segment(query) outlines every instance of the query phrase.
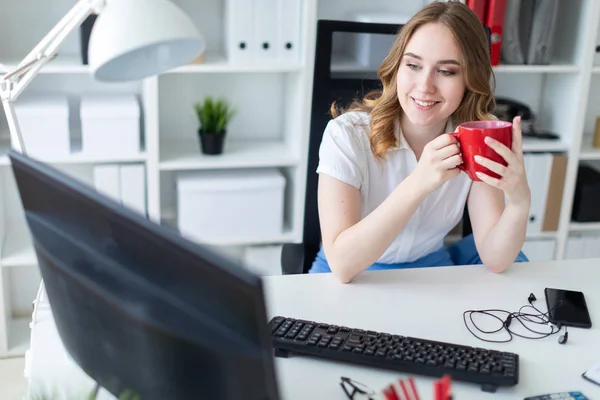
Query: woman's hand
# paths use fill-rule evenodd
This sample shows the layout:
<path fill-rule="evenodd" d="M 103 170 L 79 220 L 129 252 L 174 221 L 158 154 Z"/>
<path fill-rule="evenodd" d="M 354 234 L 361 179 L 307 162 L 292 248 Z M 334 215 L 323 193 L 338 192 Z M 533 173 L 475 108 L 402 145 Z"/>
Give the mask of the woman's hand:
<path fill-rule="evenodd" d="M 476 156 L 474 161 L 497 174 L 502 178 L 495 178 L 481 172 L 477 172 L 477 176 L 484 182 L 491 186 L 503 190 L 507 204 L 529 206 L 530 202 L 530 189 L 527 180 L 524 166 L 522 146 L 522 141 L 521 118 L 516 116 L 513 120 L 512 133 L 512 149 L 499 142 L 489 137 L 485 137 L 486 144 L 507 161 L 507 167 L 484 157 Z"/>
<path fill-rule="evenodd" d="M 425 145 L 417 165 L 412 175 L 413 175 L 421 188 L 428 194 L 434 191 L 447 181 L 459 175 L 462 171 L 455 167 L 463 163 L 462 156 L 459 149 L 456 138 L 448 134 L 442 134 Z"/>

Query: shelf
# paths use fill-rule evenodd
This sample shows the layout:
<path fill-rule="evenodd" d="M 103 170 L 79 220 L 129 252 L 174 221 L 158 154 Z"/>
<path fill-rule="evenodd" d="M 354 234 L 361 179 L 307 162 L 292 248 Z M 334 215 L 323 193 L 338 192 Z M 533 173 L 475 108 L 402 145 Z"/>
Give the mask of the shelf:
<path fill-rule="evenodd" d="M 30 344 L 31 331 L 29 325 L 31 318 L 16 318 L 8 320 L 8 350 L 7 357 L 22 357 L 29 348 Z"/>
<path fill-rule="evenodd" d="M 239 72 L 290 72 L 303 70 L 301 64 L 280 63 L 268 61 L 254 64 L 229 64 L 225 55 L 216 53 L 212 54 L 208 53 L 205 57 L 205 62 L 198 64 L 190 64 L 173 69 L 165 73 L 216 73 Z M 90 69 L 88 65 L 81 65 L 81 58 L 77 55 L 59 55 L 40 70 L 39 74 L 85 74 L 90 73 Z M 16 67 L 20 60 L 12 60 L 5 62 L 0 61 L 0 74 L 4 74 Z"/>
<path fill-rule="evenodd" d="M 523 152 L 565 152 L 569 150 L 569 145 L 563 141 L 559 140 L 537 139 L 525 137 L 523 140 Z"/>
<path fill-rule="evenodd" d="M 286 243 L 298 241 L 295 234 L 289 226 L 285 226 L 282 233 L 280 234 L 269 237 L 264 237 L 252 240 L 248 240 L 246 237 L 242 238 L 238 238 L 232 237 L 225 240 L 219 240 L 211 242 L 204 242 L 200 243 L 213 246 L 239 246 L 260 245 Z M 161 225 L 173 230 L 188 240 L 194 242 L 199 242 L 198 240 L 180 233 L 177 224 L 177 213 L 173 210 L 163 210 L 161 217 Z"/>
<path fill-rule="evenodd" d="M 541 232 L 534 233 L 530 232 L 526 233 L 526 239 L 543 239 L 547 238 L 550 239 L 554 239 L 558 236 L 556 231 L 543 231 Z"/>
<path fill-rule="evenodd" d="M 493 67 L 494 73 L 577 73 L 582 69 L 578 66 L 565 62 L 563 63 L 559 63 L 548 65 L 498 65 Z"/>
<path fill-rule="evenodd" d="M 593 135 L 589 134 L 584 134 L 582 138 L 581 151 L 579 157 L 580 160 L 600 160 L 600 148 L 593 147 Z"/>
<path fill-rule="evenodd" d="M 190 64 L 173 69 L 166 73 L 229 73 L 234 72 L 253 73 L 270 72 L 292 72 L 302 70 L 302 64 L 279 63 L 275 61 L 262 61 L 252 64 L 229 64 L 224 54 L 214 54 L 208 53 L 205 58 L 205 62 L 198 64 Z"/>
<path fill-rule="evenodd" d="M 582 223 L 578 222 L 571 222 L 569 226 L 569 230 L 572 232 L 596 231 L 600 232 L 600 222 L 586 222 Z"/>
<path fill-rule="evenodd" d="M 299 160 L 283 141 L 256 140 L 240 141 L 229 140 L 225 142 L 223 155 L 202 155 L 198 140 L 180 139 L 172 139 L 161 143 L 161 155 L 160 170 L 183 170 L 245 168 L 296 166 Z"/>
<path fill-rule="evenodd" d="M 275 244 L 293 242 L 296 240 L 294 233 L 288 229 L 289 230 L 284 230 L 281 234 L 270 237 L 265 237 L 249 240 L 246 238 L 238 238 L 232 237 L 225 240 L 207 241 L 200 243 L 203 244 L 213 246 L 239 246 L 258 245 Z M 193 242 L 198 241 L 193 238 L 182 235 L 185 238 Z"/>
<path fill-rule="evenodd" d="M 551 65 L 498 65 L 493 67 L 494 73 L 576 73 L 580 71 L 580 67 L 566 62 L 561 62 Z M 377 68 L 369 67 L 361 64 L 356 61 L 350 56 L 337 53 L 339 54 L 332 54 L 331 69 L 332 72 L 348 73 L 349 72 L 376 72 Z"/>
<path fill-rule="evenodd" d="M 60 55 L 44 66 L 39 72 L 41 74 L 82 74 L 89 73 L 89 67 L 86 65 L 82 65 L 80 56 L 76 55 Z M 21 60 L 10 60 L 8 61 L 0 60 L 0 74 L 3 74 L 14 69 Z"/>
<path fill-rule="evenodd" d="M 0 261 L 0 267 L 12 267 L 35 266 L 37 265 L 37 257 L 34 250 L 30 233 L 26 225 L 24 224 L 9 224 L 6 231 L 7 232 L 3 240 Z"/>
<path fill-rule="evenodd" d="M 148 159 L 145 150 L 130 156 L 121 156 L 108 153 L 103 155 L 92 155 L 86 154 L 81 151 L 81 139 L 77 138 L 71 139 L 71 153 L 68 155 L 36 157 L 34 154 L 32 157 L 48 163 L 59 164 L 83 164 L 125 162 L 144 162 Z M 3 135 L 0 139 L 0 165 L 9 165 L 10 161 L 7 155 L 10 145 L 10 140 L 8 139 L 8 135 Z"/>

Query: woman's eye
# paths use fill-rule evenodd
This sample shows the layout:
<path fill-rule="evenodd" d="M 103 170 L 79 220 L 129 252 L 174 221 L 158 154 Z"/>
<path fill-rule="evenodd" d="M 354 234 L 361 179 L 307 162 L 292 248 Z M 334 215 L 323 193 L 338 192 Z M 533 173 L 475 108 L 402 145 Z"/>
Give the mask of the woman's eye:
<path fill-rule="evenodd" d="M 442 75 L 451 76 L 449 75 L 454 75 L 455 73 L 456 72 L 445 70 L 440 70 L 440 72 Z"/>
<path fill-rule="evenodd" d="M 407 64 L 407 66 L 411 69 L 415 70 L 419 68 L 417 65 L 413 64 L 409 64 L 411 63 Z"/>

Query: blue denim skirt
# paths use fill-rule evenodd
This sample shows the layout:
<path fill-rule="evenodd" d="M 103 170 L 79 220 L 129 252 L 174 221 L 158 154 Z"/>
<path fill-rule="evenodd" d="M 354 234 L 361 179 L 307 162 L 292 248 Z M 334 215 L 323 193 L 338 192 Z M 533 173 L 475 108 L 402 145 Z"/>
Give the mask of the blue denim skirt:
<path fill-rule="evenodd" d="M 409 262 L 387 264 L 385 263 L 375 263 L 365 270 L 383 270 L 413 268 L 436 267 L 459 265 L 472 265 L 483 264 L 478 254 L 472 233 L 448 247 L 443 247 L 435 251 L 416 260 Z M 308 273 L 322 273 L 331 272 L 322 247 L 321 247 Z M 514 262 L 527 262 L 528 260 L 524 253 L 520 252 Z"/>

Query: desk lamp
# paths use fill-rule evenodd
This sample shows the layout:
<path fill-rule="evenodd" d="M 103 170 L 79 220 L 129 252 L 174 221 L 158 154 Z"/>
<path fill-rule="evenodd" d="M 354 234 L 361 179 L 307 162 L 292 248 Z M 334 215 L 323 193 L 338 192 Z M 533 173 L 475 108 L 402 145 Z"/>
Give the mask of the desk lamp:
<path fill-rule="evenodd" d="M 184 12 L 169 0 L 79 0 L 72 8 L 13 70 L 0 77 L 0 95 L 8 122 L 12 149 L 25 155 L 25 147 L 13 104 L 44 66 L 56 57 L 59 48 L 67 36 L 81 24 L 90 14 L 98 14 L 89 40 L 89 66 L 92 76 L 99 81 L 113 82 L 137 80 L 156 75 L 191 61 L 205 49 L 204 39 Z"/>

